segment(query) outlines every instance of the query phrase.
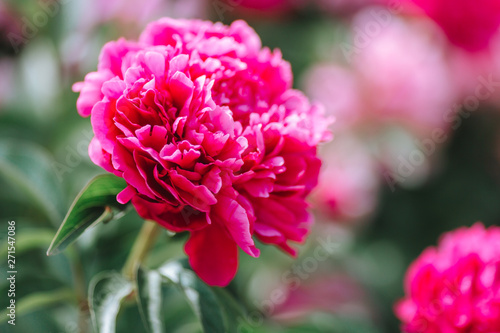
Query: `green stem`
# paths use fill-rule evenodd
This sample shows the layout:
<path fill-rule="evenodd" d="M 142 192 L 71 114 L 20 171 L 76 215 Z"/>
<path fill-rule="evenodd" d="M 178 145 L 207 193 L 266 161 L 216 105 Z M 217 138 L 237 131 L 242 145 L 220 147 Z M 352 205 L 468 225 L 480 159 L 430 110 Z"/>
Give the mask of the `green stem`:
<path fill-rule="evenodd" d="M 73 246 L 68 248 L 68 257 L 70 261 L 73 274 L 76 297 L 78 306 L 79 314 L 78 322 L 79 332 L 88 332 L 88 328 L 89 312 L 86 289 L 86 285 L 84 271 L 80 257 L 79 253 L 75 246 Z"/>
<path fill-rule="evenodd" d="M 137 237 L 130 253 L 122 270 L 123 275 L 130 280 L 134 279 L 136 270 L 138 265 L 143 261 L 154 244 L 158 235 L 159 235 L 160 227 L 156 222 L 152 221 L 146 220 Z"/>

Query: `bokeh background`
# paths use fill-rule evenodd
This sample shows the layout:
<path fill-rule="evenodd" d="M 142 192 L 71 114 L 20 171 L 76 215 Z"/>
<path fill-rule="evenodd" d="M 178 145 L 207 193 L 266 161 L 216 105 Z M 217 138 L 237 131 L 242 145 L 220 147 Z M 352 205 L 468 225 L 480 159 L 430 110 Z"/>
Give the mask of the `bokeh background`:
<path fill-rule="evenodd" d="M 90 332 L 86 295 L 91 277 L 104 270 L 120 270 L 142 222 L 135 212 L 129 212 L 123 219 L 88 230 L 74 246 L 58 256 L 46 257 L 46 251 L 71 202 L 84 185 L 103 170 L 91 163 L 86 151 L 92 135 L 89 119 L 79 118 L 75 105 L 77 96 L 70 87 L 96 68 L 100 48 L 107 42 L 123 36 L 134 40 L 147 23 L 162 16 L 208 19 L 227 23 L 243 18 L 260 34 L 264 46 L 281 49 L 284 56 L 293 66 L 294 85 L 323 106 L 336 120 L 332 127 L 335 139 L 320 148 L 324 161 L 320 183 L 310 202 L 317 219 L 308 241 L 301 246 L 300 256 L 294 260 L 274 248 L 264 247 L 260 260 L 242 256 L 239 273 L 228 289 L 248 310 L 237 332 L 399 332 L 399 323 L 393 312 L 394 303 L 403 296 L 404 271 L 423 249 L 436 243 L 441 233 L 482 220 L 487 225 L 500 224 L 500 32 L 500 7 L 493 0 L 467 6 L 468 1 L 298 0 L 0 0 L 0 262 L 0 309 L 7 308 L 7 221 L 16 220 L 17 310 L 16 327 L 7 325 L 5 313 L 0 310 L 0 332 Z M 168 332 L 200 332 L 201 328 L 180 295 L 165 291 L 164 318 Z M 184 255 L 182 247 L 187 235 L 164 233 L 148 260 L 150 267 Z M 125 304 L 119 316 L 117 332 L 144 332 L 136 306 Z"/>

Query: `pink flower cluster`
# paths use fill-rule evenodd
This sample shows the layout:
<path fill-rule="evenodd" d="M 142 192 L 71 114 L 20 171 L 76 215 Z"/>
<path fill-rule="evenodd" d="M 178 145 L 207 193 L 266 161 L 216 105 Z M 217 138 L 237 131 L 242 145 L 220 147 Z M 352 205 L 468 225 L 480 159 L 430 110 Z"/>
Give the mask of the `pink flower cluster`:
<path fill-rule="evenodd" d="M 238 246 L 253 258 L 259 255 L 253 236 L 265 243 L 274 244 L 294 256 L 295 252 L 288 241 L 302 242 L 308 232 L 311 220 L 305 199 L 316 184 L 321 163 L 316 154 L 317 144 L 329 138 L 328 125 L 320 107 L 311 104 L 301 92 L 291 89 L 292 77 L 290 65 L 282 59 L 280 52 L 261 47 L 261 40 L 244 21 L 236 21 L 231 26 L 205 21 L 164 19 L 149 24 L 137 43 L 122 39 L 105 45 L 99 58 L 98 71 L 87 75 L 84 82 L 75 84 L 74 89 L 81 93 L 76 106 L 82 116 L 90 116 L 95 135 L 89 148 L 90 157 L 94 163 L 126 180 L 128 187 L 118 195 L 118 202 L 125 203 L 131 201 L 143 219 L 152 219 L 173 232 L 190 231 L 190 237 L 185 247 L 191 265 L 203 280 L 212 285 L 226 286 L 236 274 L 238 262 Z"/>
<path fill-rule="evenodd" d="M 396 313 L 404 324 L 403 331 L 413 333 L 489 333 L 500 332 L 500 227 L 491 227 L 486 229 L 480 222 L 469 228 L 462 228 L 444 235 L 437 248 L 432 247 L 427 249 L 411 266 L 407 274 L 405 286 L 407 297 L 396 305 Z"/>

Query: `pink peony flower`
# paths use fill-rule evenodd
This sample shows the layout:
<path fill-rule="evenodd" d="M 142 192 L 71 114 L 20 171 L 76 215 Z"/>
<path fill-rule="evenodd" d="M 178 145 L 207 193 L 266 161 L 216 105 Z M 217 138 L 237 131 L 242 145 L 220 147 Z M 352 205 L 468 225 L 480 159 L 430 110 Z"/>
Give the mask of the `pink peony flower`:
<path fill-rule="evenodd" d="M 226 286 L 236 274 L 238 262 L 238 246 L 251 256 L 258 257 L 259 251 L 255 246 L 253 236 L 265 243 L 274 244 L 293 255 L 295 251 L 288 242 L 303 242 L 312 222 L 305 199 L 316 184 L 321 163 L 316 154 L 316 144 L 329 138 L 321 107 L 310 104 L 303 94 L 291 88 L 292 76 L 290 65 L 281 58 L 281 53 L 264 48 L 255 32 L 244 21 L 236 21 L 231 26 L 205 21 L 163 19 L 149 24 L 137 43 L 122 39 L 109 43 L 102 50 L 97 71 L 87 75 L 84 82 L 75 84 L 74 89 L 81 93 L 76 106 L 82 116 L 90 116 L 95 135 L 88 149 L 93 162 L 127 181 L 128 187 L 116 197 L 121 204 L 131 201 L 143 219 L 152 219 L 173 232 L 190 231 L 190 237 L 185 247 L 191 265 L 203 280 L 212 285 Z"/>
<path fill-rule="evenodd" d="M 477 1 L 461 0 L 406 0 L 406 2 L 415 5 L 442 28 L 452 43 L 469 51 L 476 51 L 484 49 L 488 47 L 491 38 L 497 31 L 500 26 L 500 2 L 496 0 L 481 0 Z"/>
<path fill-rule="evenodd" d="M 491 227 L 486 229 L 480 222 L 469 228 L 462 228 L 444 235 L 440 241 L 438 247 L 427 248 L 420 257 L 411 265 L 407 273 L 405 287 L 407 297 L 396 305 L 395 310 L 397 316 L 403 321 L 403 331 L 413 333 L 457 333 L 461 332 L 486 333 L 500 332 L 500 227 Z"/>
<path fill-rule="evenodd" d="M 337 139 L 320 149 L 320 154 L 323 158 L 324 165 L 321 171 L 318 186 L 314 193 L 314 203 L 325 216 L 338 222 L 357 222 L 373 213 L 378 203 L 378 192 L 381 184 L 377 162 L 362 141 L 345 133 L 337 134 Z"/>

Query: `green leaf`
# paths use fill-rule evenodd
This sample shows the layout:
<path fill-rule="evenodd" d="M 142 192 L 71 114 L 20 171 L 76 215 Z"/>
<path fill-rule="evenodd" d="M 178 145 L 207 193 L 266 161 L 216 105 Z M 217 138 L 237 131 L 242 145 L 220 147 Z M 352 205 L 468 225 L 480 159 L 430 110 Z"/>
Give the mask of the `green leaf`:
<path fill-rule="evenodd" d="M 114 333 L 116 326 L 116 320 L 122 300 L 128 296 L 133 290 L 133 284 L 124 278 L 123 276 L 116 272 L 104 272 L 97 275 L 91 280 L 89 290 L 89 303 L 91 316 L 94 329 L 97 333 Z"/>
<path fill-rule="evenodd" d="M 142 319 L 147 332 L 154 333 L 163 333 L 163 324 L 161 319 L 162 293 L 161 288 L 162 280 L 160 274 L 155 271 L 148 271 L 139 267 L 136 276 L 136 295 Z"/>
<path fill-rule="evenodd" d="M 218 333 L 227 332 L 225 327 L 221 309 L 216 297 L 212 289 L 199 279 L 194 272 L 186 268 L 179 262 L 170 262 L 159 268 L 158 271 L 167 281 L 174 284 L 182 291 L 193 310 L 199 319 L 204 333 Z"/>
<path fill-rule="evenodd" d="M 244 321 L 246 317 L 245 316 L 246 314 L 244 309 L 234 298 L 226 289 L 220 288 L 214 288 L 212 289 L 215 294 L 224 311 L 223 310 L 226 325 L 229 332 L 237 332 L 241 321 Z"/>
<path fill-rule="evenodd" d="M 60 303 L 67 301 L 74 301 L 75 297 L 74 295 L 74 291 L 64 288 L 56 291 L 40 292 L 31 294 L 19 300 L 16 304 L 16 317 L 25 315 L 34 312 L 38 310 L 44 309 L 55 304 Z M 7 315 L 9 310 L 9 309 L 0 311 L 0 325 L 10 319 Z"/>
<path fill-rule="evenodd" d="M 50 220 L 54 223 L 60 221 L 65 201 L 61 186 L 52 167 L 53 159 L 43 147 L 31 143 L 23 142 L 2 141 L 0 144 L 0 175 L 15 188 L 21 190 L 32 204 L 40 209 L 45 215 Z"/>
<path fill-rule="evenodd" d="M 88 228 L 102 222 L 106 223 L 114 219 L 120 218 L 124 213 L 126 206 L 119 204 L 116 200 L 116 195 L 126 187 L 126 183 L 123 179 L 110 174 L 98 176 L 91 180 L 83 190 L 79 194 L 71 206 L 63 222 L 53 240 L 47 252 L 47 255 L 53 255 L 60 252 L 73 242 Z"/>

